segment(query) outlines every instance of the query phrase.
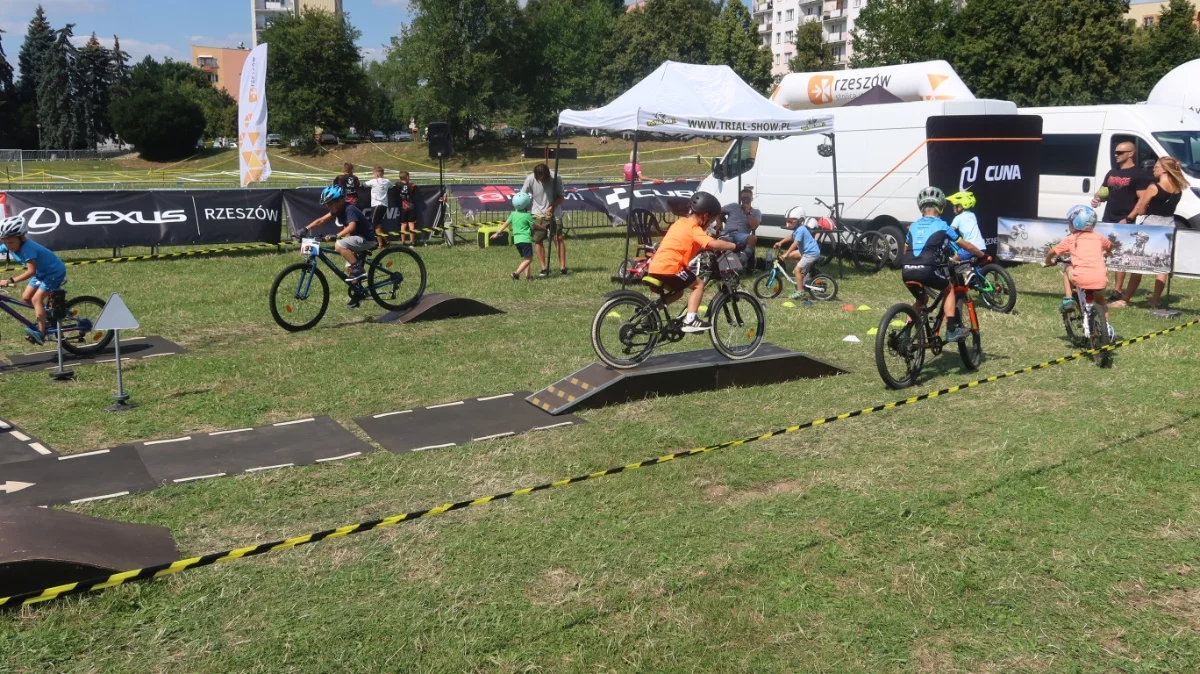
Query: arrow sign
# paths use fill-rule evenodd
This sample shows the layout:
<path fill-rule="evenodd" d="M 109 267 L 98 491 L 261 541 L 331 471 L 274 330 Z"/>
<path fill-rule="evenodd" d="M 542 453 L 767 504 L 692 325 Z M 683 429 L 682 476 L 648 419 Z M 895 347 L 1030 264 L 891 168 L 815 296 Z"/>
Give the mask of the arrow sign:
<path fill-rule="evenodd" d="M 18 481 L 7 481 L 0 484 L 0 492 L 11 494 L 33 486 L 36 483 L 30 483 Z"/>

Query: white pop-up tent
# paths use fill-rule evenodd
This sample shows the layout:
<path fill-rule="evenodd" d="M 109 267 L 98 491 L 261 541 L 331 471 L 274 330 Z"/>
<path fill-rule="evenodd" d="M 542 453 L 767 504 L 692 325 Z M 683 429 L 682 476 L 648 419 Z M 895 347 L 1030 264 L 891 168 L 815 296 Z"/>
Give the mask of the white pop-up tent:
<path fill-rule="evenodd" d="M 1200 115 L 1200 58 L 1185 63 L 1177 67 L 1164 76 L 1155 86 L 1147 99 L 1147 103 L 1154 105 L 1167 105 L 1187 109 Z"/>
<path fill-rule="evenodd" d="M 832 116 L 808 111 L 792 111 L 773 103 L 744 82 L 730 67 L 722 65 L 699 65 L 666 61 L 653 72 L 609 104 L 589 111 L 564 110 L 559 117 L 559 126 L 620 133 L 633 132 L 634 139 L 632 163 L 637 164 L 638 139 L 644 135 L 662 137 L 773 138 L 816 133 L 831 134 L 834 129 Z M 636 171 L 630 183 L 629 214 L 634 210 Z M 629 235 L 626 231 L 626 259 L 629 252 Z"/>

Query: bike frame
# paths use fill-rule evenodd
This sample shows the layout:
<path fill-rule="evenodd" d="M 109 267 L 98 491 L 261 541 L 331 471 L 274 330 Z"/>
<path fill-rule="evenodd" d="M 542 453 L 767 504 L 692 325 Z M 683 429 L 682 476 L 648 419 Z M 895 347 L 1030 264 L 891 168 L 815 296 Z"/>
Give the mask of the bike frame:
<path fill-rule="evenodd" d="M 319 247 L 318 254 L 309 256 L 311 262 L 310 273 L 302 277 L 297 288 L 297 297 L 306 297 L 310 288 L 314 274 L 318 267 L 318 260 L 324 263 L 334 275 L 343 281 L 347 281 L 348 276 L 331 261 L 328 254 L 337 254 L 339 260 L 343 259 L 335 250 Z M 372 289 L 378 289 L 395 285 L 396 281 L 390 279 L 372 286 L 366 286 L 360 283 L 350 286 L 352 292 L 356 291 L 364 295 Z M 363 258 L 363 264 L 366 264 L 367 253 L 359 253 Z"/>
<path fill-rule="evenodd" d="M 37 329 L 37 325 L 36 320 L 31 320 L 12 307 L 13 305 L 27 309 L 34 309 L 33 304 L 12 298 L 4 294 L 0 294 L 0 310 L 2 310 L 26 328 L 31 329 Z M 46 335 L 58 334 L 57 325 L 53 324 L 48 319 Z M 82 331 L 78 327 L 64 329 L 63 334 Z"/>
<path fill-rule="evenodd" d="M 774 258 L 773 263 L 770 280 L 772 284 L 777 276 L 781 276 L 789 282 L 795 288 L 799 289 L 794 279 L 792 274 L 787 271 L 778 258 Z M 818 290 L 817 286 L 810 283 L 805 283 L 804 288 L 810 290 Z M 815 279 L 819 272 L 810 271 L 809 277 Z"/>
<path fill-rule="evenodd" d="M 925 319 L 929 338 L 939 335 L 945 312 L 944 304 L 947 288 L 936 293 L 931 300 L 927 301 L 924 309 L 913 306 Z M 961 294 L 965 297 L 970 321 L 970 327 L 973 332 L 978 332 L 979 324 L 974 303 L 969 294 L 969 288 L 961 284 L 957 274 L 955 274 L 953 287 L 956 295 Z M 934 322 L 930 322 L 929 302 L 935 304 L 936 308 L 932 317 Z M 933 339 L 926 339 L 926 349 L 933 348 Z M 925 295 L 930 296 L 928 289 Z"/>

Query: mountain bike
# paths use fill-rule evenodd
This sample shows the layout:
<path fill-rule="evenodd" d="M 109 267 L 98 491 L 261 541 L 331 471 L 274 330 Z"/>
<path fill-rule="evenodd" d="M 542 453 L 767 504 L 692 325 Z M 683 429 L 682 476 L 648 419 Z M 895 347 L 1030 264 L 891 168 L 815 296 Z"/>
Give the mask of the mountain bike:
<path fill-rule="evenodd" d="M 322 319 L 328 307 L 330 296 L 329 285 L 317 262 L 323 262 L 333 275 L 346 283 L 348 296 L 354 303 L 370 296 L 379 306 L 392 311 L 404 311 L 419 302 L 426 288 L 427 276 L 424 262 L 416 252 L 406 246 L 392 245 L 377 251 L 366 251 L 358 254 L 359 263 L 367 268 L 367 279 L 351 282 L 340 266 L 330 259 L 344 260 L 335 250 L 322 247 L 317 239 L 302 239 L 301 253 L 305 261 L 288 266 L 277 275 L 270 290 L 270 310 L 276 323 L 286 331 L 295 332 L 311 329 Z"/>
<path fill-rule="evenodd" d="M 614 368 L 623 369 L 632 368 L 645 361 L 661 342 L 676 343 L 686 336 L 682 329 L 684 311 L 673 317 L 664 299 L 668 293 L 657 278 L 646 276 L 640 280 L 655 292 L 658 298 L 652 299 L 633 290 L 613 291 L 599 309 L 592 323 L 591 339 L 594 350 L 601 361 Z M 761 303 L 750 293 L 738 287 L 738 274 L 741 265 L 735 254 L 729 252 L 718 254 L 705 250 L 693 262 L 693 268 L 701 269 L 701 278 L 714 281 L 719 288 L 709 303 L 708 317 L 713 326 L 708 330 L 712 346 L 727 359 L 738 360 L 751 356 L 761 345 L 765 331 L 765 313 Z"/>
<path fill-rule="evenodd" d="M 46 335 L 48 341 L 61 339 L 63 348 L 74 355 L 89 356 L 99 352 L 113 340 L 113 332 L 95 330 L 95 325 L 105 305 L 104 301 L 92 296 L 79 296 L 67 301 L 65 292 L 52 293 L 47 305 L 48 321 Z M 37 329 L 37 324 L 16 309 L 33 310 L 33 304 L 9 297 L 5 289 L 0 289 L 0 308 L 25 328 Z M 61 312 L 61 335 L 55 319 Z M 60 301 L 62 309 L 58 309 Z"/>
<path fill-rule="evenodd" d="M 1068 339 L 1075 347 L 1093 350 L 1099 349 L 1116 341 L 1115 331 L 1107 321 L 1105 314 L 1094 302 L 1094 293 L 1103 291 L 1084 290 L 1072 284 L 1072 290 L 1075 301 L 1074 306 L 1065 306 L 1060 310 Z M 1106 351 L 1092 355 L 1093 363 L 1101 367 L 1110 367 L 1112 363 L 1112 351 Z M 1069 257 L 1059 257 L 1052 263 L 1064 268 L 1069 264 Z"/>
<path fill-rule="evenodd" d="M 957 272 L 965 277 L 965 282 L 968 287 L 977 292 L 984 306 L 999 313 L 1010 313 L 1015 307 L 1017 300 L 1017 289 L 1014 281 L 1008 271 L 998 264 L 994 263 L 979 265 L 979 260 L 973 259 L 971 263 L 957 266 Z"/>
<path fill-rule="evenodd" d="M 875 355 L 878 372 L 887 386 L 893 389 L 904 389 L 914 384 L 924 364 L 926 349 L 937 357 L 948 343 L 941 338 L 940 331 L 944 317 L 944 298 L 949 288 L 936 293 L 918 283 L 906 281 L 906 285 L 925 293 L 927 302 L 919 309 L 908 303 L 895 304 L 885 312 L 879 324 L 876 336 Z M 971 333 L 958 344 L 958 350 L 965 370 L 974 371 L 980 366 L 983 357 L 979 323 L 974 304 L 961 278 L 948 269 L 955 292 L 956 314 Z"/>
<path fill-rule="evenodd" d="M 873 273 L 879 271 L 889 260 L 891 254 L 888 242 L 883 235 L 875 231 L 863 231 L 843 225 L 840 218 L 841 202 L 831 205 L 816 197 L 815 203 L 829 210 L 829 218 L 834 224 L 835 230 L 819 231 L 813 234 L 822 248 L 821 264 L 827 264 L 834 256 L 852 262 L 858 270 Z"/>
<path fill-rule="evenodd" d="M 793 277 L 785 268 L 774 252 L 770 250 L 767 254 L 766 260 L 769 270 L 757 277 L 754 283 L 754 292 L 757 297 L 763 299 L 771 299 L 779 296 L 783 290 L 785 281 L 799 291 L 808 291 L 816 299 L 820 301 L 832 301 L 837 298 L 838 284 L 832 276 L 822 273 L 816 264 L 811 268 L 805 279 L 803 288 L 798 287 Z"/>

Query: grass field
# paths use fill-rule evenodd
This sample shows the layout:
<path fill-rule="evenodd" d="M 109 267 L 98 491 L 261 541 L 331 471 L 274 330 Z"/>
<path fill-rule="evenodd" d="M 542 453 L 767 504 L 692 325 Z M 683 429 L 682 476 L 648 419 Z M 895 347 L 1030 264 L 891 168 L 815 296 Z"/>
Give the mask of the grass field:
<path fill-rule="evenodd" d="M 0 615 L 0 672 L 469 672 L 1191 672 L 1200 668 L 1200 518 L 1197 391 L 1199 327 L 1119 350 L 1109 371 L 1078 361 L 912 405 L 725 451 L 352 537 Z M 125 382 L 141 408 L 119 417 L 101 412 L 116 386 L 112 365 L 80 366 L 77 382 L 62 387 L 31 373 L 0 378 L 2 416 L 64 452 L 328 414 L 352 429 L 356 416 L 543 386 L 594 360 L 586 332 L 619 255 L 620 239 L 598 236 L 569 242 L 572 276 L 528 282 L 507 279 L 518 258 L 510 248 L 421 249 L 430 270 L 430 289 L 481 299 L 505 310 L 505 315 L 400 326 L 365 322 L 380 309 L 333 306 L 318 329 L 293 336 L 274 326 L 267 309 L 266 289 L 295 252 L 71 268 L 71 292 L 102 295 L 118 290 L 141 321 L 141 334 L 161 334 L 188 347 L 189 355 L 129 363 Z M 397 457 L 382 451 L 348 462 L 215 479 L 70 509 L 92 515 L 168 526 L 185 555 L 222 550 L 502 491 L 766 431 L 903 397 L 885 389 L 875 371 L 868 332 L 888 305 L 907 297 L 894 270 L 873 276 L 845 275 L 839 302 L 791 309 L 769 303 L 767 340 L 837 364 L 851 373 L 837 378 L 647 400 L 585 413 L 581 426 Z M 1013 271 L 1022 292 L 1015 315 L 982 314 L 985 376 L 1068 354 L 1057 309 L 1060 287 L 1056 271 L 1024 266 Z M 934 360 L 917 392 L 968 381 L 955 353 Z M 1129 337 L 1168 326 L 1136 307 L 1112 312 L 1118 332 Z M 1179 282 L 1175 302 L 1187 321 L 1200 311 L 1196 284 Z M 8 352 L 22 349 L 14 328 L 0 323 Z M 871 311 L 840 311 L 841 302 L 870 305 Z M 708 348 L 707 339 L 688 338 L 681 348 Z"/>

